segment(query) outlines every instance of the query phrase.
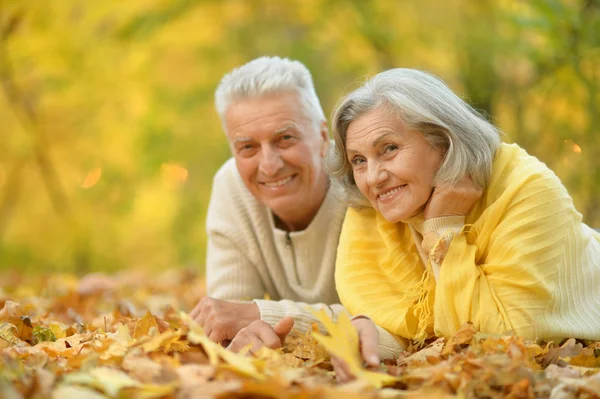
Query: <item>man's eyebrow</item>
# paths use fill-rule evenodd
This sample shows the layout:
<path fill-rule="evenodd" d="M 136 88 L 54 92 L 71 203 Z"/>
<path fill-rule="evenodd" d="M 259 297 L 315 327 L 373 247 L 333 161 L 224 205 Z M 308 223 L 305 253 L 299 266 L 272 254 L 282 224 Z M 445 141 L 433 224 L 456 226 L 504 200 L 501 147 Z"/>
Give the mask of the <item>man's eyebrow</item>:
<path fill-rule="evenodd" d="M 273 134 L 274 135 L 276 135 L 284 132 L 288 130 L 295 129 L 295 125 L 293 124 L 288 124 L 276 130 Z"/>
<path fill-rule="evenodd" d="M 239 137 L 234 139 L 234 144 L 240 143 L 244 143 L 252 141 L 252 139 L 248 137 Z"/>
<path fill-rule="evenodd" d="M 290 123 L 274 131 L 273 136 L 283 133 L 289 130 L 293 130 L 296 129 L 296 125 Z M 253 139 L 249 137 L 238 137 L 233 140 L 234 144 L 251 142 Z"/>

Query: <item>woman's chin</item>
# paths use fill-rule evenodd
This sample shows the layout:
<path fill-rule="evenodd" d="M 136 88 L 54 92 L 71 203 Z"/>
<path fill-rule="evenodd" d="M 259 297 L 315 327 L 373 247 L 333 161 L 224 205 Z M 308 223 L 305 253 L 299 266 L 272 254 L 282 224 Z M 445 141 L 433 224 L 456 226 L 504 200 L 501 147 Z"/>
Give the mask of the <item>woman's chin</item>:
<path fill-rule="evenodd" d="M 379 213 L 383 216 L 384 219 L 391 223 L 397 223 L 406 221 L 418 216 L 422 214 L 424 210 L 425 206 L 421 206 L 415 210 L 412 209 L 408 210 L 401 210 L 392 208 L 388 209 L 378 209 Z"/>

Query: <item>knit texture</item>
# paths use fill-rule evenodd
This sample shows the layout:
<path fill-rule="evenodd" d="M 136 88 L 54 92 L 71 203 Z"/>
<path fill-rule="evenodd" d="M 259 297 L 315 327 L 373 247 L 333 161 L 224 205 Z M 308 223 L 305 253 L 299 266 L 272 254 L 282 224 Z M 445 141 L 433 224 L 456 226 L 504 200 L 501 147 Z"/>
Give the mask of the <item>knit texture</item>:
<path fill-rule="evenodd" d="M 306 332 L 316 320 L 311 310 L 327 309 L 333 318 L 343 310 L 335 288 L 334 273 L 336 250 L 346 207 L 339 197 L 341 190 L 333 184 L 329 188 L 322 205 L 312 222 L 305 230 L 288 233 L 275 227 L 273 214 L 268 208 L 258 202 L 245 186 L 237 169 L 234 159 L 229 159 L 215 175 L 207 217 L 207 231 L 208 239 L 206 268 L 207 292 L 210 297 L 226 300 L 253 300 L 258 305 L 262 320 L 274 326 L 282 317 L 290 316 L 295 319 L 295 329 L 302 333 Z M 266 294 L 272 300 L 263 300 Z M 323 326 L 318 322 L 321 331 Z"/>
<path fill-rule="evenodd" d="M 426 311 L 432 315 L 425 329 L 427 336 L 435 335 L 449 337 L 468 321 L 473 322 L 477 330 L 488 333 L 513 333 L 526 339 L 559 340 L 566 337 L 600 340 L 600 235 L 584 224 L 565 188 L 555 174 L 541 162 L 516 145 L 502 144 L 495 158 L 491 180 L 483 195 L 466 217 L 465 226 L 450 243 L 448 251 L 440 266 L 439 277 L 428 279 L 426 295 L 419 304 L 407 292 L 423 281 L 427 265 L 419 254 L 414 227 L 404 223 L 389 223 L 372 209 L 349 209 L 342 229 L 336 269 L 337 288 L 342 302 L 351 314 L 365 314 L 386 330 L 401 337 L 413 339 L 424 331 L 420 325 L 423 300 L 430 308 Z M 398 346 L 394 350 L 397 354 L 402 348 Z"/>

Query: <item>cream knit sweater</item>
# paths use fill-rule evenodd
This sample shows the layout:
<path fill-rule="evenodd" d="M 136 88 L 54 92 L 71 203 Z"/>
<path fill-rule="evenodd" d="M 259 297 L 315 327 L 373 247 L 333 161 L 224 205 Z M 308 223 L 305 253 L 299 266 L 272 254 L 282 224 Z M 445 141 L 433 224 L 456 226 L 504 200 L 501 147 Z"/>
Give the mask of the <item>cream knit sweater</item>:
<path fill-rule="evenodd" d="M 317 214 L 309 226 L 303 231 L 287 232 L 276 228 L 272 212 L 257 201 L 244 185 L 233 158 L 223 165 L 215 176 L 207 217 L 207 232 L 208 236 L 206 274 L 208 295 L 214 298 L 226 300 L 253 300 L 258 305 L 262 320 L 274 326 L 284 315 L 295 318 L 295 329 L 304 334 L 316 320 L 310 310 L 327 309 L 333 318 L 344 310 L 335 289 L 334 272 L 337 245 L 346 207 L 343 200 L 339 199 L 340 190 L 335 186 L 331 186 Z M 263 300 L 266 294 L 273 300 Z"/>

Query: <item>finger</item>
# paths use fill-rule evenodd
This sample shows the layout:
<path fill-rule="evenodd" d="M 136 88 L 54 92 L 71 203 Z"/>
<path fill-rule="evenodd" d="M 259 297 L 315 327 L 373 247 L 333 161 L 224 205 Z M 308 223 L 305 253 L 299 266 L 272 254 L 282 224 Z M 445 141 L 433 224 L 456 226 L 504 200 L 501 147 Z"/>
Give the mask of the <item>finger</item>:
<path fill-rule="evenodd" d="M 259 348 L 263 346 L 263 342 L 259 338 L 253 331 L 247 330 L 241 330 L 239 334 L 238 334 L 227 348 L 228 349 L 234 352 L 238 352 L 246 347 L 251 344 L 250 353 L 256 352 Z"/>
<path fill-rule="evenodd" d="M 349 369 L 348 365 L 342 360 L 336 357 L 332 357 L 331 360 L 332 365 L 333 365 L 337 381 L 342 382 L 348 382 L 354 378 Z"/>
<path fill-rule="evenodd" d="M 291 331 L 294 325 L 294 319 L 290 317 L 286 317 L 282 319 L 275 325 L 274 330 L 277 335 L 279 337 L 282 347 L 286 337 Z"/>
<path fill-rule="evenodd" d="M 361 347 L 361 354 L 363 358 L 369 366 L 377 367 L 380 363 L 379 349 L 378 344 L 379 339 L 377 330 L 373 323 L 369 323 L 364 325 L 358 330 L 359 340 Z"/>
<path fill-rule="evenodd" d="M 252 330 L 261 341 L 264 345 L 271 349 L 277 349 L 282 347 L 282 342 L 280 338 L 273 328 L 268 323 L 261 321 L 256 321 L 251 323 L 248 329 Z"/>
<path fill-rule="evenodd" d="M 192 311 L 189 315 L 193 320 L 197 321 L 196 319 L 199 315 L 202 309 L 202 301 L 200 300 Z"/>
<path fill-rule="evenodd" d="M 211 329 L 210 333 L 206 333 L 206 334 L 210 340 L 214 342 L 219 343 L 225 340 L 228 337 L 225 337 L 223 333 L 220 330 L 216 329 Z"/>

